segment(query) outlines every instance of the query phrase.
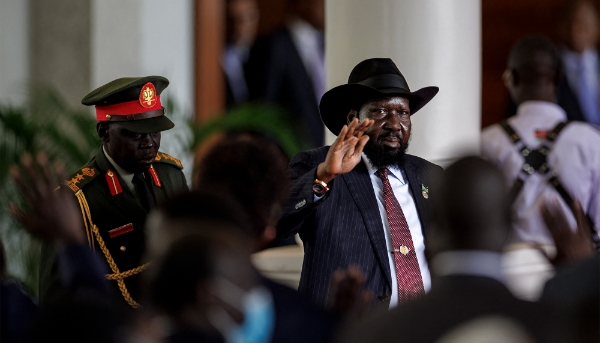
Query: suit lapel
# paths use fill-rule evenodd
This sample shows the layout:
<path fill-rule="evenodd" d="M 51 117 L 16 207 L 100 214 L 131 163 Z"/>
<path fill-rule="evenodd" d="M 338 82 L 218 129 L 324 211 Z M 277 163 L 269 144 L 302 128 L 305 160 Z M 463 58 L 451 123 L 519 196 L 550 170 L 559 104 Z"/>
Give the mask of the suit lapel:
<path fill-rule="evenodd" d="M 425 236 L 427 219 L 427 213 L 426 209 L 428 204 L 425 202 L 429 201 L 423 197 L 422 191 L 422 187 L 423 183 L 422 176 L 417 167 L 412 163 L 411 156 L 406 155 L 404 167 L 405 172 L 409 182 L 409 187 L 416 206 L 419 218 L 421 225 L 423 235 Z M 428 184 L 423 186 L 428 187 Z"/>
<path fill-rule="evenodd" d="M 361 161 L 351 172 L 342 175 L 343 178 L 364 221 L 371 243 L 373 246 L 380 264 L 384 271 L 387 278 L 388 284 L 391 289 L 391 275 L 383 225 L 370 177 L 365 163 Z"/>

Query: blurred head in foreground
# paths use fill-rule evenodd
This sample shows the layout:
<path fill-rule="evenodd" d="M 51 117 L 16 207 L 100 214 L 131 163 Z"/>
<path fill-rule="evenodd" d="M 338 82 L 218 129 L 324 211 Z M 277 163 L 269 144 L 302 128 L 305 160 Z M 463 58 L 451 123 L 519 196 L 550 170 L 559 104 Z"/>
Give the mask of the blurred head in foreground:
<path fill-rule="evenodd" d="M 259 285 L 258 274 L 251 264 L 247 232 L 247 221 L 241 208 L 232 200 L 217 194 L 193 192 L 171 199 L 149 218 L 149 252 L 156 261 L 149 274 L 150 297 L 156 308 L 170 319 L 179 338 L 201 339 L 207 341 L 219 341 L 224 337 L 229 338 L 248 334 L 267 335 L 273 323 L 269 296 Z"/>
<path fill-rule="evenodd" d="M 443 176 L 433 190 L 439 194 L 434 200 L 433 207 L 432 227 L 429 238 L 429 253 L 433 255 L 440 252 L 452 250 L 486 250 L 496 252 L 501 251 L 508 237 L 511 226 L 511 209 L 508 192 L 501 172 L 490 163 L 478 157 L 465 157 L 452 165 L 444 172 Z"/>
<path fill-rule="evenodd" d="M 281 148 L 274 142 L 254 132 L 228 133 L 216 144 L 198 164 L 197 169 L 197 189 L 202 190 L 209 190 L 230 196 L 242 206 L 248 216 L 249 224 L 248 233 L 253 242 L 253 251 L 260 250 L 276 237 L 276 225 L 284 202 L 287 196 L 289 181 L 287 174 L 287 167 L 289 160 Z"/>

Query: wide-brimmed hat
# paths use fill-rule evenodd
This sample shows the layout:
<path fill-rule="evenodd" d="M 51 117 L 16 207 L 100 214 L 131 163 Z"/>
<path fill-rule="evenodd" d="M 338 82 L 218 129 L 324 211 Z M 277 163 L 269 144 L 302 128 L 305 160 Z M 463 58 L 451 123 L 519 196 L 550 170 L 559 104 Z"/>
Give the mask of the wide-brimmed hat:
<path fill-rule="evenodd" d="M 335 134 L 338 134 L 347 122 L 347 117 L 350 109 L 358 107 L 366 100 L 374 98 L 394 96 L 401 96 L 409 99 L 411 115 L 415 113 L 430 101 L 439 91 L 438 87 L 430 86 L 411 92 L 405 78 L 390 58 L 371 58 L 363 61 L 356 65 L 351 72 L 347 84 L 338 86 L 326 92 L 321 99 L 319 108 L 322 120 L 328 129 Z"/>
<path fill-rule="evenodd" d="M 144 77 L 127 77 L 114 80 L 92 91 L 82 99 L 82 105 L 95 106 L 97 122 L 117 122 L 127 130 L 138 133 L 153 133 L 168 130 L 174 127 L 174 123 L 165 116 L 165 110 L 161 103 L 160 93 L 169 85 L 169 80 L 160 76 L 148 76 Z"/>

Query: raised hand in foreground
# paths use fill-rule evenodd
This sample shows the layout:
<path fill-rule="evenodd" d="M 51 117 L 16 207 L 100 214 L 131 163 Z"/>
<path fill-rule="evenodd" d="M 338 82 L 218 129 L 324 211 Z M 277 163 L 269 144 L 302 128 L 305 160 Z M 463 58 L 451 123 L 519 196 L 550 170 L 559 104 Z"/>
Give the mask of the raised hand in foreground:
<path fill-rule="evenodd" d="M 584 260 L 594 255 L 593 243 L 590 234 L 590 229 L 584 212 L 579 202 L 575 199 L 572 207 L 577 224 L 575 231 L 572 230 L 559 203 L 555 201 L 547 202 L 542 205 L 541 212 L 543 219 L 555 242 L 556 248 L 556 256 L 548 259 L 555 267 L 564 264 L 569 264 Z"/>
<path fill-rule="evenodd" d="M 330 298 L 329 307 L 341 314 L 352 319 L 358 319 L 367 315 L 371 307 L 374 298 L 372 292 L 364 290 L 365 275 L 358 266 L 354 265 L 346 269 L 337 269 L 333 275 L 330 288 Z"/>
<path fill-rule="evenodd" d="M 11 175 L 16 183 L 24 201 L 24 205 L 20 207 L 14 204 L 10 204 L 10 213 L 28 232 L 45 240 L 68 244 L 85 242 L 85 237 L 81 213 L 71 192 L 65 187 L 57 188 L 61 180 L 65 180 L 64 167 L 60 164 L 51 167 L 45 154 L 39 153 L 34 161 L 29 153 L 22 156 L 20 165 L 13 165 L 10 170 Z"/>

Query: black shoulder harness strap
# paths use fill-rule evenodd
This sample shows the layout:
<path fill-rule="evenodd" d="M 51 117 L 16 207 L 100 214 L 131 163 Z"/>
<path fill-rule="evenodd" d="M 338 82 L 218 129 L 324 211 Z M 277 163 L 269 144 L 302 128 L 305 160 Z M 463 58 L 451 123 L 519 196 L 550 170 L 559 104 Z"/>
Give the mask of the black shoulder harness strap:
<path fill-rule="evenodd" d="M 518 176 L 510 191 L 510 197 L 512 202 L 514 202 L 522 189 L 526 178 L 536 172 L 545 176 L 551 170 L 547 163 L 547 157 L 550 151 L 550 146 L 544 143 L 538 149 L 531 149 L 521 143 L 521 139 L 514 129 L 507 121 L 503 121 L 500 125 L 507 134 L 512 143 L 518 147 L 521 154 L 524 158 L 524 163 L 521 172 L 521 176 Z M 552 185 L 574 214 L 573 199 L 560 182 L 559 177 L 554 171 L 547 180 Z M 560 133 L 569 124 L 569 120 L 558 124 L 551 130 L 546 133 L 545 141 L 549 143 L 555 142 Z M 600 245 L 593 221 L 589 215 L 586 215 L 597 248 L 600 252 Z"/>

